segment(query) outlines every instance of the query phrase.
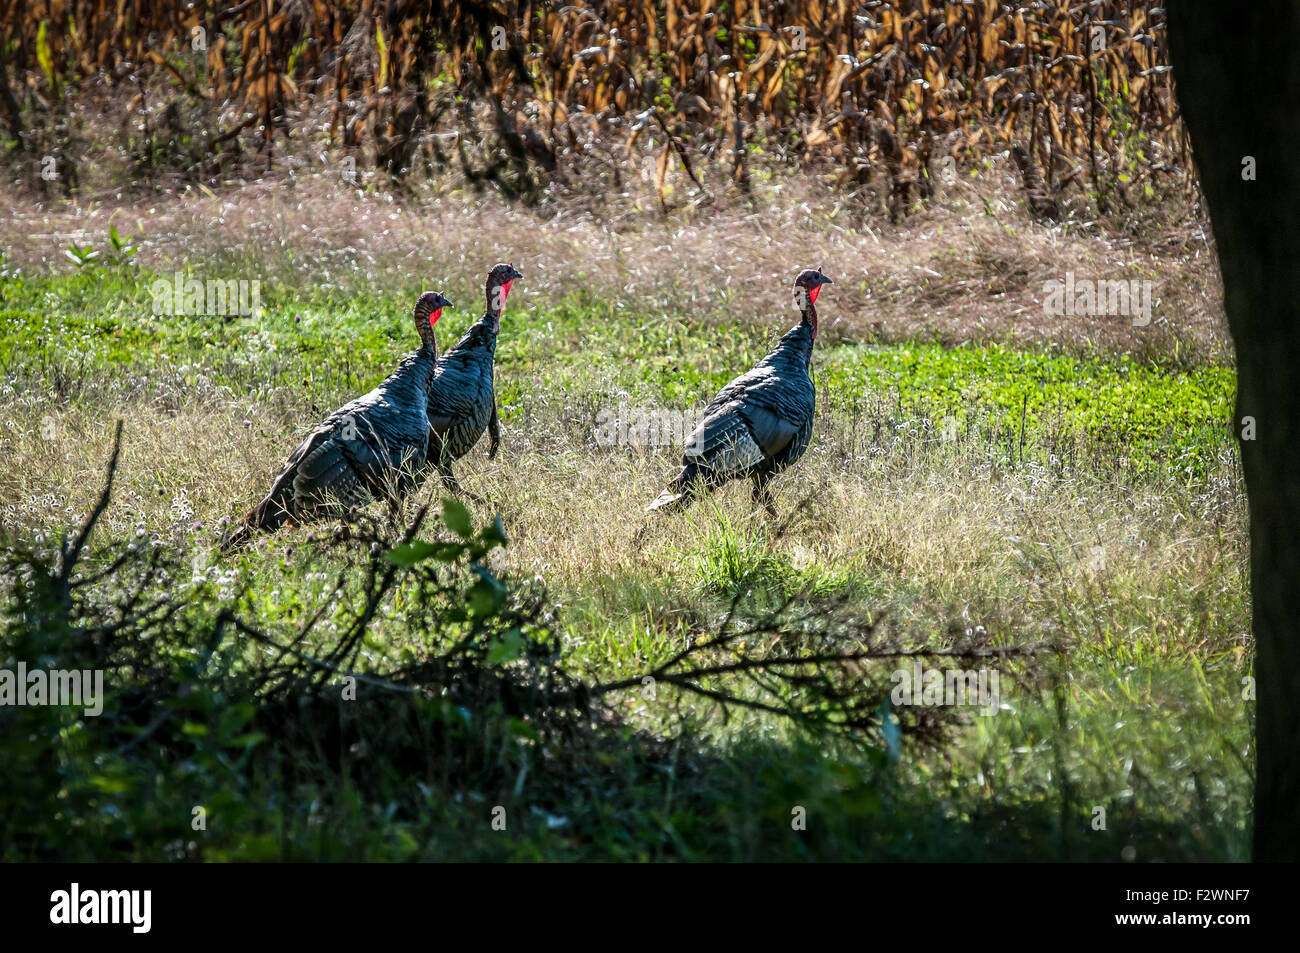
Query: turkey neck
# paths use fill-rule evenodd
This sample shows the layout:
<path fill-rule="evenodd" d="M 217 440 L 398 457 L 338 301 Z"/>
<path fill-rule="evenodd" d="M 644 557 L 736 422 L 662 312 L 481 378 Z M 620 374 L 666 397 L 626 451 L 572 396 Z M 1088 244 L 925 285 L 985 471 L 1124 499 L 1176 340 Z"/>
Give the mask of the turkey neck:
<path fill-rule="evenodd" d="M 494 308 L 493 303 L 496 296 L 497 288 L 491 287 L 487 289 L 486 299 L 487 299 L 485 312 L 481 320 L 486 324 L 492 336 L 495 337 L 499 331 L 501 312 L 499 308 Z"/>
<path fill-rule="evenodd" d="M 419 349 L 408 354 L 382 384 L 381 389 L 391 392 L 409 392 L 409 388 L 414 387 L 421 393 L 427 393 L 435 375 L 437 360 L 434 350 L 423 344 Z"/>
<path fill-rule="evenodd" d="M 810 326 L 811 331 L 811 335 L 814 340 L 818 329 L 818 317 L 815 305 L 816 304 L 810 301 L 807 309 L 802 311 L 802 324 Z"/>
<path fill-rule="evenodd" d="M 437 356 L 437 345 L 435 333 L 429 318 L 435 313 L 431 310 L 424 310 L 418 303 L 414 313 L 414 319 L 421 346 L 416 354 L 430 357 L 436 360 Z"/>
<path fill-rule="evenodd" d="M 799 363 L 806 371 L 811 365 L 814 342 L 818 324 L 818 318 L 815 305 L 809 302 L 808 308 L 801 311 L 801 322 L 784 336 L 777 349 L 778 353 L 790 354 L 797 357 Z"/>
<path fill-rule="evenodd" d="M 428 361 L 431 365 L 436 363 L 438 357 L 436 340 L 433 329 L 428 320 L 428 316 L 416 317 L 417 328 L 421 341 L 421 347 L 411 356 L 416 360 Z"/>

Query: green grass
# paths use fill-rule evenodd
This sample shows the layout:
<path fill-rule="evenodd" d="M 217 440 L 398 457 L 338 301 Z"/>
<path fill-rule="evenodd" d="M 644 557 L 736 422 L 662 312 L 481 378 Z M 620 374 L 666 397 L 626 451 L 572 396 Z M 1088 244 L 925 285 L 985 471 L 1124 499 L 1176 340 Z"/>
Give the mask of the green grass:
<path fill-rule="evenodd" d="M 996 343 L 952 348 L 920 343 L 902 346 L 836 346 L 818 352 L 815 373 L 823 410 L 852 411 L 873 400 L 889 402 L 898 422 L 957 438 L 977 427 L 1033 436 L 1049 429 L 1099 444 L 1127 447 L 1135 463 L 1157 462 L 1179 469 L 1203 467 L 1205 453 L 1224 444 L 1235 383 L 1232 368 L 1213 364 L 1187 369 L 1140 363 L 1126 355 L 1023 352 Z M 0 344 L 15 363 L 75 362 L 80 369 L 184 367 L 191 376 L 200 372 L 219 385 L 296 385 L 305 375 L 338 374 L 346 387 L 360 387 L 388 372 L 394 353 L 414 346 L 407 301 L 371 288 L 320 290 L 268 295 L 258 318 L 152 316 L 148 286 L 159 276 L 134 270 L 98 268 L 67 276 L 10 276 L 0 279 Z M 596 380 L 604 390 L 667 407 L 683 407 L 709 399 L 736 371 L 762 357 L 780 329 L 727 326 L 663 315 L 626 313 L 580 293 L 542 307 L 530 303 L 508 313 L 498 352 L 500 397 L 507 418 L 529 394 L 529 385 L 541 383 L 551 392 L 586 389 Z M 477 315 L 469 300 L 447 314 L 441 326 L 445 348 Z"/>
<path fill-rule="evenodd" d="M 1222 445 L 1235 389 L 1235 374 L 1230 367 L 1211 365 L 1188 370 L 1138 363 L 1127 355 L 1081 358 L 1058 353 L 1017 351 L 998 344 L 952 348 L 925 345 L 887 348 L 840 348 L 827 353 L 818 377 L 825 400 L 831 407 L 850 408 L 866 394 L 894 394 L 899 414 L 930 414 L 929 424 L 942 435 L 948 419 L 955 438 L 977 425 L 1033 434 L 1051 428 L 1078 436 L 1088 443 L 1126 446 L 1130 460 L 1163 463 L 1176 469 L 1201 464 L 1207 452 Z"/>
<path fill-rule="evenodd" d="M 1248 839 L 1251 715 L 1240 688 L 1249 667 L 1243 493 L 1228 426 L 1235 379 L 1231 366 L 1143 363 L 1125 355 L 924 343 L 826 346 L 815 355 L 819 426 L 807 459 L 779 481 L 781 525 L 759 519 L 742 490 L 724 492 L 659 527 L 642 546 L 629 543 L 642 507 L 671 469 L 673 451 L 601 450 L 590 439 L 595 409 L 627 404 L 680 410 L 699 403 L 764 352 L 784 328 L 627 310 L 576 292 L 554 301 L 512 296 L 500 339 L 497 374 L 507 441 L 494 465 L 473 452 L 463 467 L 500 505 L 509 543 L 495 568 L 514 590 L 536 578 L 556 608 L 566 662 L 596 681 L 637 677 L 729 613 L 751 620 L 790 599 L 814 612 L 852 611 L 884 627 L 905 645 L 949 648 L 985 636 L 990 646 L 1051 645 L 1035 662 L 1003 661 L 1003 707 L 995 717 L 944 711 L 944 739 L 852 743 L 807 733 L 771 716 L 722 711 L 665 688 L 653 704 L 635 690 L 617 698 L 611 745 L 567 760 L 538 803 L 516 800 L 509 837 L 490 830 L 487 810 L 506 794 L 490 780 L 414 791 L 412 780 L 379 763 L 368 780 L 280 791 L 277 738 L 255 741 L 271 758 L 252 774 L 240 768 L 238 702 L 218 697 L 197 721 L 193 758 L 119 757 L 94 738 L 95 724 L 71 719 L 39 751 L 0 731 L 10 763 L 63 757 L 62 785 L 76 808 L 46 846 L 69 857 L 179 858 L 198 840 L 205 858 L 1088 859 L 1245 859 Z M 413 344 L 408 298 L 365 285 L 264 287 L 262 315 L 229 320 L 151 316 L 148 272 L 100 267 L 75 274 L 0 271 L 0 395 L 10 418 L 0 435 L 12 464 L 0 485 L 0 526 L 10 539 L 35 540 L 75 521 L 93 496 L 106 452 L 104 420 L 124 416 L 131 445 L 101 544 L 144 530 L 195 573 L 174 583 L 204 618 L 246 586 L 238 608 L 269 631 L 286 634 L 330 600 L 327 581 L 350 571 L 347 555 L 317 550 L 302 532 L 220 564 L 207 552 L 218 520 L 236 514 L 313 419 L 378 382 Z M 378 668 L 425 653 L 433 637 L 404 625 L 417 595 L 400 585 L 375 620 L 368 656 Z M 450 294 L 461 305 L 439 325 L 444 347 L 478 315 L 472 297 Z M 199 837 L 182 824 L 200 797 L 225 818 Z M 669 739 L 669 762 L 642 759 L 643 737 Z M 343 599 L 325 606 L 326 631 L 349 615 Z M 525 755 L 507 744 L 511 788 Z M 808 830 L 791 831 L 793 808 L 807 810 Z M 60 428 L 51 442 L 36 435 L 50 415 Z M 1106 810 L 1107 829 L 1093 829 L 1096 808 Z"/>

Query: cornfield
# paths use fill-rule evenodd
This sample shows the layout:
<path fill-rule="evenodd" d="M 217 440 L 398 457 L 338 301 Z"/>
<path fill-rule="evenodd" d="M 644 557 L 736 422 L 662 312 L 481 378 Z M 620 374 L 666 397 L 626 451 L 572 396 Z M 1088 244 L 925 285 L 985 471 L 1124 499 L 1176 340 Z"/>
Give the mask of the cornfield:
<path fill-rule="evenodd" d="M 246 165 L 291 166 L 305 155 L 384 172 L 397 181 L 420 169 L 458 168 L 471 181 L 528 197 L 550 182 L 576 182 L 593 169 L 619 187 L 630 169 L 650 169 L 661 201 L 668 203 L 670 174 L 689 184 L 690 201 L 706 201 L 719 186 L 749 190 L 752 162 L 837 169 L 844 185 L 869 185 L 877 175 L 893 211 L 930 192 L 933 181 L 990 154 L 1012 149 L 1031 199 L 1048 213 L 1059 190 L 1073 181 L 1099 198 L 1126 202 L 1145 177 L 1187 170 L 1186 142 L 1171 93 L 1163 10 L 1147 2 L 865 0 L 730 0 L 548 3 L 345 0 L 202 0 L 174 4 L 129 0 L 0 0 L 0 121 L 9 153 L 58 168 L 68 189 L 87 150 L 86 115 L 115 116 L 118 154 L 145 180 L 162 172 L 213 182 Z"/>

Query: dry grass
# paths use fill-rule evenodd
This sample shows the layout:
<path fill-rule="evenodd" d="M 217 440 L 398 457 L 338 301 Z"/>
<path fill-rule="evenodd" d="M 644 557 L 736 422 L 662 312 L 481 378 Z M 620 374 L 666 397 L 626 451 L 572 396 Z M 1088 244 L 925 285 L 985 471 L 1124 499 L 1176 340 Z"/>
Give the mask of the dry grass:
<path fill-rule="evenodd" d="M 1243 620 L 1219 610 L 1239 602 L 1245 559 L 1244 503 L 1231 460 L 1211 482 L 1189 490 L 1172 483 L 1111 482 L 1085 472 L 1063 477 L 1034 466 L 1000 472 L 980 446 L 896 446 L 886 453 L 854 459 L 848 446 L 861 443 L 844 417 L 824 421 L 808 457 L 774 484 L 782 520 L 771 524 L 750 503 L 747 486 L 734 484 L 682 514 L 656 519 L 643 542 L 633 536 L 647 520 L 643 510 L 675 467 L 675 451 L 590 450 L 585 425 L 551 410 L 520 431 L 506 427 L 502 453 L 490 463 L 480 446 L 458 467 L 462 482 L 490 499 L 480 518 L 500 510 L 512 541 L 501 566 L 520 578 L 540 578 L 564 602 L 586 607 L 573 621 L 575 638 L 585 639 L 613 625 L 669 636 L 703 622 L 710 578 L 703 566 L 724 548 L 739 547 L 742 558 L 777 559 L 809 589 L 851 590 L 918 637 L 947 640 L 976 625 L 1007 638 L 1058 637 L 1106 640 L 1121 630 L 1137 642 L 1183 650 L 1241 651 L 1247 637 Z M 40 407 L 14 408 L 0 438 L 6 457 L 24 462 L 0 477 L 0 521 L 27 534 L 77 523 L 94 501 L 116 416 L 127 417 L 116 502 L 105 519 L 107 538 L 147 533 L 207 558 L 223 519 L 245 508 L 269 482 L 295 438 L 266 418 L 231 429 L 232 409 L 195 400 L 167 413 L 149 406 L 74 406 L 59 417 L 54 440 L 40 436 Z M 263 539 L 252 554 L 232 563 L 274 584 L 276 558 L 320 530 L 310 526 Z M 437 490 L 429 484 L 409 503 L 436 502 Z"/>
<path fill-rule="evenodd" d="M 620 315 L 689 315 L 729 327 L 755 324 L 774 335 L 787 319 L 784 288 L 798 265 L 823 265 L 837 281 L 823 311 L 823 345 L 883 340 L 996 341 L 1197 361 L 1230 359 L 1214 257 L 1194 218 L 1166 213 L 1130 233 L 1112 222 L 1049 228 L 1028 219 L 1006 161 L 895 226 L 880 221 L 810 176 L 772 181 L 757 194 L 757 214 L 745 202 L 661 218 L 649 184 L 591 204 L 558 204 L 539 212 L 433 187 L 411 199 L 347 188 L 327 176 L 255 184 L 216 197 L 192 190 L 146 207 L 40 205 L 0 196 L 10 267 L 59 270 L 67 241 L 100 241 L 111 225 L 141 235 L 140 265 L 163 274 L 192 266 L 209 276 L 259 278 L 265 299 L 318 284 L 349 288 L 441 286 L 472 313 L 486 262 L 510 258 L 526 273 L 512 306 L 541 313 L 582 290 Z M 856 457 L 885 412 L 877 407 L 875 420 L 822 416 L 811 454 L 778 485 L 783 508 L 794 516 L 779 546 L 790 557 L 864 577 L 927 581 L 929 609 L 948 616 L 974 598 L 1022 625 L 1023 606 L 1008 585 L 1075 585 L 1060 568 L 1026 573 L 1012 541 L 1032 530 L 1067 564 L 1102 545 L 1130 581 L 1135 605 L 1187 584 L 1186 571 L 1238 550 L 1243 539 L 1232 467 L 1225 463 L 1213 501 L 1170 501 L 1172 487 L 1061 483 L 1030 470 L 1000 475 L 983 449 L 968 457 L 929 454 L 918 468 L 884 457 Z M 25 463 L 0 477 L 0 496 L 12 521 L 21 509 L 72 516 L 85 511 L 95 490 L 114 417 L 128 418 L 113 532 L 149 531 L 200 544 L 256 500 L 308 424 L 351 394 L 198 390 L 178 379 L 157 393 L 109 387 L 91 410 L 80 401 L 58 411 L 58 438 L 41 440 L 40 421 L 50 406 L 36 394 L 15 400 L 3 439 L 7 456 Z M 563 402 L 607 399 L 610 391 L 594 372 L 570 395 L 539 383 L 507 419 L 503 456 L 490 465 L 479 450 L 462 463 L 463 480 L 500 503 L 512 537 L 511 568 L 575 595 L 597 578 L 644 576 L 676 589 L 699 588 L 696 568 L 721 520 L 749 533 L 770 534 L 752 512 L 742 487 L 719 495 L 720 512 L 698 506 L 690 517 L 664 521 L 643 550 L 631 542 L 645 506 L 672 471 L 673 455 L 592 450 L 589 415 Z M 1073 270 L 1078 276 L 1155 278 L 1153 326 L 1138 329 L 1122 318 L 1045 317 L 1042 284 Z M 1175 559 L 1163 548 L 1170 520 L 1195 527 Z M 1165 553 L 1139 574 L 1135 560 Z"/>
<path fill-rule="evenodd" d="M 498 381 L 509 390 L 500 455 L 489 462 L 482 443 L 456 467 L 463 485 L 491 502 L 473 509 L 480 520 L 499 510 L 510 541 L 493 568 L 546 584 L 573 668 L 601 679 L 637 677 L 696 633 L 715 630 L 733 594 L 752 586 L 756 601 L 796 594 L 817 612 L 843 601 L 905 641 L 936 648 L 979 642 L 1054 645 L 1069 702 L 1064 722 L 1043 672 L 1009 674 L 999 718 L 962 720 L 950 746 L 897 764 L 912 784 L 896 804 L 921 806 L 917 815 L 847 815 L 844 824 L 875 833 L 883 817 L 905 828 L 900 856 L 911 856 L 914 818 L 1004 810 L 1037 855 L 1050 836 L 1024 825 L 1028 803 L 1057 815 L 1056 795 L 1067 783 L 1086 838 L 1090 804 L 1113 806 L 1112 817 L 1166 815 L 1195 842 L 1178 856 L 1242 856 L 1248 803 L 1249 715 L 1238 694 L 1250 661 L 1244 488 L 1230 440 L 1210 422 L 1186 472 L 1175 470 L 1177 432 L 1155 469 L 1127 467 L 1117 419 L 1066 434 L 1059 403 L 1044 412 L 1018 453 L 954 373 L 968 416 L 957 441 L 942 442 L 919 381 L 875 382 L 861 401 L 837 399 L 830 382 L 863 371 L 845 355 L 882 361 L 923 347 L 821 351 L 819 416 L 809 453 L 773 484 L 782 519 L 766 520 L 740 484 L 652 525 L 642 541 L 643 510 L 674 470 L 678 449 L 597 448 L 592 438 L 595 408 L 640 400 L 680 372 L 702 382 L 790 322 L 786 286 L 796 264 L 823 264 L 837 282 L 823 300 L 824 347 L 883 338 L 1055 343 L 1077 351 L 1136 352 L 1163 362 L 1140 372 L 1165 381 L 1168 361 L 1230 360 L 1213 257 L 1193 221 L 1173 214 L 1130 231 L 1121 223 L 1045 228 L 1021 213 L 1016 184 L 995 164 L 988 177 L 891 226 L 806 177 L 771 184 L 759 192 L 757 211 L 725 204 L 661 218 L 647 189 L 610 195 L 604 204 L 558 204 L 541 213 L 434 188 L 403 202 L 312 178 L 207 196 L 193 191 L 146 207 L 48 206 L 0 195 L 0 233 L 11 274 L 0 316 L 58 319 L 62 303 L 84 301 L 121 332 L 159 326 L 183 358 L 115 351 L 83 313 L 69 315 L 95 350 L 83 373 L 76 354 L 19 336 L 48 366 L 6 366 L 0 397 L 0 536 L 48 543 L 84 517 L 99 491 L 117 417 L 126 419 L 116 494 L 95 541 L 147 537 L 199 571 L 221 601 L 248 587 L 240 609 L 267 626 L 291 628 L 324 599 L 332 571 L 352 571 L 354 551 L 321 551 L 309 539 L 334 524 L 286 530 L 220 562 L 212 550 L 224 520 L 242 513 L 262 493 L 307 426 L 374 383 L 410 344 L 371 340 L 357 380 L 337 372 L 350 340 L 420 285 L 444 287 L 461 306 L 448 323 L 462 328 L 476 307 L 485 264 L 510 257 L 526 273 L 504 322 Z M 271 307 L 255 328 L 304 312 L 302 353 L 269 352 L 242 330 L 180 342 L 174 321 L 139 320 L 114 297 L 177 267 L 204 277 L 259 278 Z M 1069 270 L 1098 277 L 1154 276 L 1157 322 L 1143 330 L 1118 319 L 1043 318 L 1040 284 Z M 120 269 L 42 282 L 32 275 L 71 270 L 60 257 L 68 240 L 101 242 L 110 225 L 143 235 L 142 276 Z M 687 711 L 728 746 L 748 736 L 778 737 L 771 725 L 726 723 L 706 704 Z M 574 307 L 590 307 L 590 325 L 612 321 L 614 334 L 590 334 L 590 364 L 574 353 Z M 633 692 L 617 702 L 632 724 L 655 731 L 667 715 Z M 332 303 L 378 292 L 385 301 L 341 314 L 341 332 L 317 337 Z M 675 342 L 683 366 L 627 354 L 627 339 Z M 816 749 L 836 793 L 857 753 Z M 608 368 L 612 354 L 665 375 L 636 394 L 636 378 Z M 988 375 L 1000 395 L 1023 382 L 1016 354 Z M 389 649 L 408 647 L 420 635 L 394 622 L 371 633 Z M 773 756 L 772 777 L 796 786 L 804 776 L 783 748 Z M 758 791 L 746 761 L 724 761 L 723 773 Z M 311 285 L 333 285 L 331 297 L 303 301 Z M 562 353 L 544 353 L 552 316 Z M 1136 827 L 1115 823 L 1117 853 Z M 668 338 L 645 331 L 675 315 Z M 431 484 L 407 508 L 437 500 Z M 51 300 L 13 300 L 24 287 Z M 1149 856 L 1165 856 L 1163 827 Z M 673 391 L 679 406 L 703 395 Z"/>
<path fill-rule="evenodd" d="M 1044 227 L 1020 211 L 1013 179 L 997 164 L 983 180 L 956 185 L 943 206 L 926 209 L 897 226 L 872 222 L 810 177 L 772 183 L 759 195 L 759 215 L 742 204 L 660 219 L 644 191 L 612 195 L 604 205 L 526 211 L 494 200 L 432 190 L 411 202 L 340 187 L 328 177 L 253 185 L 215 198 L 194 190 L 144 208 L 67 205 L 43 208 L 9 196 L 0 199 L 10 266 L 55 268 L 67 241 L 100 240 L 111 224 L 142 236 L 140 263 L 163 274 L 199 261 L 207 273 L 262 279 L 265 298 L 314 283 L 405 288 L 413 281 L 448 288 L 469 309 L 485 263 L 508 257 L 526 273 L 519 308 L 545 307 L 580 289 L 609 302 L 615 313 L 693 315 L 731 326 L 753 322 L 774 333 L 786 319 L 784 287 L 796 265 L 822 264 L 837 280 L 825 306 L 823 344 L 907 339 L 984 340 L 1133 352 L 1192 360 L 1230 360 L 1214 258 L 1195 222 L 1175 218 L 1138 239 L 1113 228 Z M 1189 584 L 1188 571 L 1237 550 L 1243 537 L 1230 466 L 1212 501 L 1169 502 L 1170 488 L 1061 484 L 1030 472 L 997 475 L 980 452 L 970 459 L 933 457 L 919 471 L 887 459 L 853 458 L 874 422 L 822 417 L 811 454 L 778 484 L 781 506 L 794 516 L 780 546 L 791 558 L 897 581 L 928 580 L 942 616 L 980 598 L 1011 627 L 1024 609 L 1014 585 L 1049 585 L 1048 576 L 1023 571 L 1013 540 L 1032 530 L 1066 561 L 1099 544 L 1130 581 L 1136 603 Z M 161 399 L 131 396 L 60 411 L 55 441 L 39 437 L 44 401 L 17 399 L 3 437 L 6 455 L 25 464 L 0 476 L 0 497 L 11 521 L 26 507 L 43 525 L 71 521 L 91 503 L 115 416 L 128 418 L 113 533 L 147 530 L 200 544 L 256 499 L 313 416 L 306 394 L 247 395 L 182 389 Z M 694 568 L 720 518 L 750 533 L 772 533 L 753 515 L 743 488 L 726 491 L 688 517 L 663 521 L 644 550 L 631 543 L 643 509 L 673 468 L 673 453 L 592 452 L 588 418 L 566 412 L 558 394 L 542 388 L 507 428 L 502 457 L 490 465 L 478 450 L 461 464 L 463 480 L 500 502 L 511 534 L 510 568 L 574 594 L 597 578 L 646 575 L 677 589 L 697 587 Z M 1068 271 L 1099 277 L 1155 276 L 1156 322 L 1144 329 L 1117 318 L 1045 318 L 1041 284 Z M 1176 558 L 1163 545 L 1170 525 L 1191 519 Z M 1079 582 L 1056 568 L 1061 586 Z M 582 385 L 605 393 L 595 378 Z"/>
<path fill-rule="evenodd" d="M 406 200 L 346 187 L 324 174 L 290 182 L 259 182 L 217 197 L 194 190 L 141 207 L 90 203 L 45 205 L 0 193 L 0 238 L 12 263 L 24 268 L 63 267 L 68 241 L 102 243 L 110 227 L 140 235 L 140 263 L 165 274 L 200 260 L 211 273 L 262 280 L 263 298 L 309 284 L 406 287 L 412 280 L 451 290 L 452 300 L 475 309 L 486 263 L 509 258 L 523 269 L 529 301 L 555 301 L 576 290 L 587 290 L 617 310 L 707 317 L 729 324 L 784 320 L 785 286 L 799 266 L 822 266 L 837 280 L 833 307 L 826 308 L 824 343 L 937 338 L 947 343 L 996 340 L 1023 345 L 1051 343 L 1082 351 L 1096 348 L 1191 361 L 1231 360 L 1217 265 L 1204 229 L 1185 212 L 1149 218 L 1140 229 L 1112 221 L 1049 227 L 1030 221 L 1004 158 L 975 183 L 959 182 L 938 202 L 895 226 L 867 213 L 860 197 L 831 188 L 816 177 L 798 177 L 762 186 L 755 207 L 742 203 L 686 211 L 665 221 L 655 211 L 649 184 L 590 203 L 569 203 L 531 212 L 497 199 L 432 188 Z M 1153 324 L 1134 328 L 1123 317 L 1049 317 L 1043 313 L 1044 281 L 1064 279 L 1069 270 L 1079 277 L 1154 280 Z"/>

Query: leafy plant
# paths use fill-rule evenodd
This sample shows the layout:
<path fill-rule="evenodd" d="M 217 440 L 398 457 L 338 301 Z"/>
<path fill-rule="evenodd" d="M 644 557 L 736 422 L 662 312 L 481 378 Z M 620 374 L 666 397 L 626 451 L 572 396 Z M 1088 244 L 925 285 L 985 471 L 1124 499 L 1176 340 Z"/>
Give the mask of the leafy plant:
<path fill-rule="evenodd" d="M 91 243 L 81 246 L 73 242 L 68 245 L 64 254 L 81 269 L 85 269 L 93 267 L 99 263 L 100 255 Z"/>
<path fill-rule="evenodd" d="M 110 226 L 109 237 L 110 250 L 107 255 L 107 260 L 113 265 L 122 266 L 134 263 L 135 256 L 138 252 L 138 247 L 133 239 L 122 239 L 115 226 Z"/>
<path fill-rule="evenodd" d="M 79 270 L 91 269 L 107 265 L 122 267 L 134 264 L 138 248 L 133 239 L 124 239 L 118 232 L 115 226 L 110 226 L 107 252 L 102 254 L 90 242 L 83 246 L 73 242 L 68 245 L 65 254 L 67 258 L 76 264 Z"/>

